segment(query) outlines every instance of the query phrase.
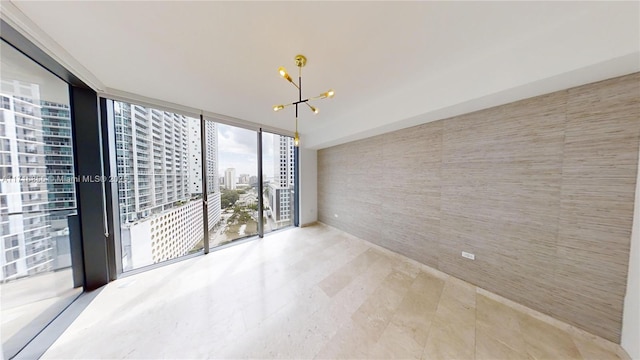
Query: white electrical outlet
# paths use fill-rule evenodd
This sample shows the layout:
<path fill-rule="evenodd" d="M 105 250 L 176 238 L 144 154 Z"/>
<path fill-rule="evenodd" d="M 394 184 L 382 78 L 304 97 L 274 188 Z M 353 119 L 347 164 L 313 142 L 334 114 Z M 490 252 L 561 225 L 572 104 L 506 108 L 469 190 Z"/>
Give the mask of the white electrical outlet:
<path fill-rule="evenodd" d="M 463 251 L 462 252 L 462 257 L 472 260 L 475 260 L 475 256 L 474 254 Z"/>

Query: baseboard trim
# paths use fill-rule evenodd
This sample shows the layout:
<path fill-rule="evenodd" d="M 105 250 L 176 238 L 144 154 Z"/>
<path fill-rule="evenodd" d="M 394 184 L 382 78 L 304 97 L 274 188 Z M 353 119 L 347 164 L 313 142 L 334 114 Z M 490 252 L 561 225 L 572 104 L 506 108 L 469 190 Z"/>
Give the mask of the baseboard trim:
<path fill-rule="evenodd" d="M 315 222 L 311 222 L 303 224 L 300 225 L 301 228 L 312 226 L 319 224 L 321 223 L 317 221 L 313 221 Z"/>

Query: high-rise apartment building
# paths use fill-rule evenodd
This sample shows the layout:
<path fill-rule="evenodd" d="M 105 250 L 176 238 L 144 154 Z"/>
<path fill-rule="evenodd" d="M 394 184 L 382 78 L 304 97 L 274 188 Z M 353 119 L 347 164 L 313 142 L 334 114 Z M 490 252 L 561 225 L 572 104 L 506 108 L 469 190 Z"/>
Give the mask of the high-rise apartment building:
<path fill-rule="evenodd" d="M 2 269 L 0 280 L 6 280 L 70 265 L 67 216 L 76 213 L 75 191 L 69 105 L 41 99 L 40 85 L 3 79 L 2 86 L 0 116 L 0 180 L 0 263 Z"/>
<path fill-rule="evenodd" d="M 189 193 L 193 195 L 198 194 L 202 194 L 202 170 L 201 131 L 200 123 L 192 121 L 188 123 L 188 158 L 189 170 L 191 171 L 188 184 Z"/>
<path fill-rule="evenodd" d="M 41 114 L 43 125 L 43 133 L 45 160 L 48 175 L 53 175 L 54 181 L 48 182 L 48 208 L 50 212 L 51 227 L 50 232 L 53 242 L 57 249 L 54 259 L 54 269 L 70 266 L 71 257 L 64 254 L 70 254 L 68 216 L 76 214 L 77 210 L 75 191 L 73 159 L 73 149 L 71 129 L 71 121 L 69 105 L 43 100 L 41 104 Z"/>
<path fill-rule="evenodd" d="M 115 119 L 118 175 L 123 181 L 119 185 L 120 214 L 122 223 L 132 222 L 172 208 L 176 203 L 190 198 L 189 181 L 190 172 L 188 158 L 189 118 L 173 113 L 152 109 L 137 105 L 119 102 L 114 102 L 114 115 Z"/>
<path fill-rule="evenodd" d="M 117 162 L 119 183 L 119 198 L 122 232 L 123 262 L 125 269 L 135 268 L 186 254 L 202 239 L 202 162 L 200 120 L 173 113 L 121 102 L 114 102 L 114 115 L 116 130 Z M 209 223 L 211 227 L 220 220 L 220 199 L 217 181 L 209 181 L 209 177 L 217 178 L 217 132 L 215 123 L 206 126 L 207 154 L 207 172 L 212 176 L 207 176 L 210 199 Z"/>
<path fill-rule="evenodd" d="M 70 213 L 75 213 L 76 204 L 75 193 L 73 158 L 73 149 L 71 129 L 71 122 L 69 106 L 66 104 L 61 104 L 49 101 L 41 101 L 41 114 L 42 122 L 45 159 L 47 174 L 52 175 L 57 180 L 49 185 L 48 206 L 50 210 L 55 210 L 65 217 Z"/>
<path fill-rule="evenodd" d="M 218 223 L 221 217 L 221 198 L 218 169 L 218 133 L 216 124 L 211 121 L 206 121 L 205 126 L 206 162 L 206 174 L 208 198 L 208 225 L 210 231 Z"/>
<path fill-rule="evenodd" d="M 276 135 L 274 138 L 274 147 L 278 152 L 274 157 L 274 180 L 269 185 L 269 201 L 272 212 L 272 217 L 278 226 L 286 225 L 290 223 L 293 209 L 292 197 L 294 186 L 294 140 L 290 137 Z"/>
<path fill-rule="evenodd" d="M 248 174 L 240 174 L 238 178 L 238 183 L 241 184 L 249 184 L 250 182 L 250 177 L 252 177 Z"/>
<path fill-rule="evenodd" d="M 257 187 L 258 185 L 258 177 L 254 175 L 249 177 L 249 185 L 253 187 Z"/>
<path fill-rule="evenodd" d="M 235 168 L 227 168 L 225 171 L 225 188 L 229 190 L 235 190 L 236 188 L 236 181 Z"/>

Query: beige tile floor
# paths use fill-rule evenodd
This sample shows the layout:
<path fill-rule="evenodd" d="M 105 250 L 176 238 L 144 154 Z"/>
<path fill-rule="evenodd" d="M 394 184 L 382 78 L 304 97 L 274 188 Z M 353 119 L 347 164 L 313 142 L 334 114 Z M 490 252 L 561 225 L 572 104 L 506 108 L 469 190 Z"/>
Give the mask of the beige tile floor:
<path fill-rule="evenodd" d="M 327 226 L 318 226 L 282 231 L 265 238 L 118 280 L 109 284 L 43 356 L 47 359 L 92 358 L 231 358 L 308 359 L 351 358 L 372 359 L 615 359 L 624 358 L 624 354 L 617 345 L 537 313 L 464 282 L 434 270 Z"/>

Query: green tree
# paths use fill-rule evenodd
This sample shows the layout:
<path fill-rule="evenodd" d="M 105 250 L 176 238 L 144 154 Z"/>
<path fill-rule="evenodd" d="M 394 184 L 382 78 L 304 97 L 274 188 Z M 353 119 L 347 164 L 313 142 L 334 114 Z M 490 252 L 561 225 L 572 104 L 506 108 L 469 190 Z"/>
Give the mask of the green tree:
<path fill-rule="evenodd" d="M 245 224 L 252 220 L 252 219 L 251 215 L 247 212 L 247 208 L 238 206 L 234 206 L 233 209 L 234 211 L 232 215 L 228 218 L 227 223 L 230 224 Z"/>
<path fill-rule="evenodd" d="M 238 193 L 236 191 L 232 190 L 223 189 L 221 192 L 221 208 L 224 209 L 228 208 L 233 205 L 238 201 L 239 197 Z"/>

